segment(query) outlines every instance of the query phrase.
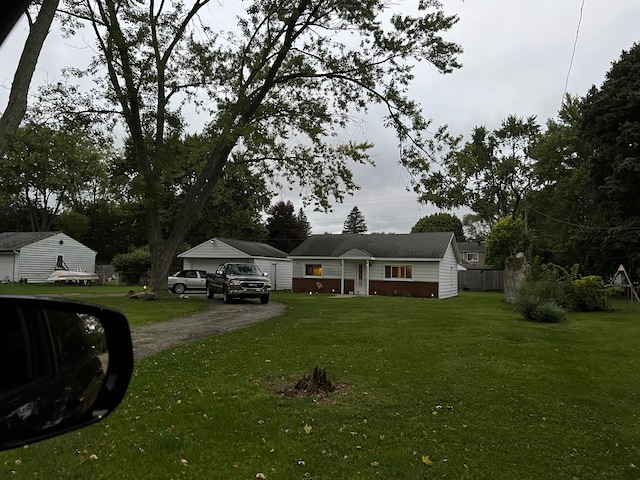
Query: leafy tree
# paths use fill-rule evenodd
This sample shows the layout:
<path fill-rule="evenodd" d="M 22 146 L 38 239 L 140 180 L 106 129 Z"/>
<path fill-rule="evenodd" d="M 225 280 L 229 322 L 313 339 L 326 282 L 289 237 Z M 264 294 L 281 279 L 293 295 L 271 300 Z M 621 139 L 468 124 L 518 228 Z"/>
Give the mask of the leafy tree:
<path fill-rule="evenodd" d="M 225 168 L 225 172 L 222 179 L 217 183 L 212 195 L 199 220 L 186 236 L 187 243 L 195 245 L 214 237 L 222 237 L 261 242 L 267 237 L 268 232 L 261 214 L 268 209 L 273 195 L 268 189 L 263 178 L 258 174 L 251 174 L 245 164 L 235 164 L 229 163 Z"/>
<path fill-rule="evenodd" d="M 56 220 L 56 228 L 67 233 L 69 228 L 74 228 L 75 222 L 74 217 L 87 219 L 81 222 L 87 226 L 84 233 L 78 232 L 74 235 L 70 235 L 97 252 L 96 261 L 105 264 L 110 263 L 115 255 L 124 253 L 133 249 L 146 246 L 146 231 L 144 221 L 144 211 L 141 205 L 134 203 L 110 201 L 103 198 L 91 203 L 87 203 L 70 211 L 66 211 Z M 68 225 L 73 221 L 74 225 Z"/>
<path fill-rule="evenodd" d="M 14 76 L 7 105 L 0 118 L 0 158 L 3 156 L 13 141 L 14 137 L 27 109 L 27 98 L 32 77 L 43 45 L 49 31 L 59 4 L 59 0 L 43 0 L 39 2 L 35 2 L 26 13 L 29 26 L 29 32 L 17 67 Z"/>
<path fill-rule="evenodd" d="M 272 208 L 267 223 L 268 237 L 267 235 L 266 243 L 287 253 L 291 252 L 294 249 L 308 237 L 309 233 L 309 225 L 294 214 L 294 207 L 291 201 L 278 201 Z"/>
<path fill-rule="evenodd" d="M 577 264 L 586 264 L 586 257 L 591 249 L 585 236 L 589 225 L 598 222 L 599 208 L 594 203 L 593 193 L 587 182 L 586 160 L 590 147 L 580 134 L 582 118 L 582 100 L 567 94 L 557 118 L 547 120 L 546 130 L 540 137 L 534 153 L 536 160 L 534 170 L 537 186 L 527 197 L 528 225 L 534 253 L 551 262 L 566 266 Z"/>
<path fill-rule="evenodd" d="M 463 229 L 463 225 L 461 221 L 457 216 L 446 213 L 437 213 L 422 218 L 411 228 L 411 233 L 424 232 L 454 232 L 456 241 L 461 242 L 465 240 Z"/>
<path fill-rule="evenodd" d="M 367 227 L 365 221 L 364 215 L 360 211 L 357 206 L 354 206 L 348 215 L 344 223 L 342 233 L 347 233 L 362 234 L 367 232 Z"/>
<path fill-rule="evenodd" d="M 597 215 L 590 224 L 590 235 L 597 243 L 592 244 L 590 262 L 597 273 L 610 274 L 619 264 L 624 263 L 633 273 L 640 268 L 640 196 L 637 189 L 640 184 L 640 76 L 640 44 L 635 44 L 630 50 L 623 51 L 618 61 L 613 63 L 600 89 L 593 86 L 583 100 L 581 137 L 591 146 L 586 161 L 589 192 L 593 194 L 593 204 Z"/>
<path fill-rule="evenodd" d="M 100 154 L 84 131 L 64 128 L 58 129 L 30 123 L 18 129 L 12 146 L 0 160 L 0 178 L 5 194 L 15 199 L 16 203 L 25 206 L 28 214 L 32 231 L 50 231 L 55 219 L 65 206 L 69 207 L 80 202 L 95 178 L 100 176 L 104 168 Z"/>
<path fill-rule="evenodd" d="M 465 237 L 471 240 L 486 241 L 489 235 L 491 228 L 491 223 L 488 221 L 481 218 L 479 214 L 465 214 L 462 219 L 463 227 L 463 232 L 465 233 Z"/>
<path fill-rule="evenodd" d="M 506 258 L 519 252 L 525 252 L 527 247 L 527 239 L 524 230 L 524 223 L 521 218 L 503 217 L 493 226 L 487 242 L 486 249 L 487 263 L 500 270 L 504 269 Z"/>
<path fill-rule="evenodd" d="M 394 129 L 403 145 L 403 163 L 410 169 L 428 146 L 420 135 L 430 123 L 423 118 L 418 104 L 406 96 L 414 63 L 426 61 L 445 74 L 459 66 L 455 58 L 461 48 L 439 36 L 456 24 L 457 17 L 444 15 L 439 1 L 421 0 L 417 15 L 389 14 L 392 6 L 385 1 L 345 2 L 341 0 L 251 1 L 238 21 L 238 33 L 214 32 L 202 22 L 196 21 L 210 0 L 197 0 L 189 7 L 179 0 L 150 5 L 110 0 L 82 0 L 74 2 L 72 14 L 89 22 L 97 38 L 97 56 L 88 73 L 94 75 L 101 89 L 95 94 L 106 102 L 103 110 L 118 111 L 127 128 L 144 202 L 148 240 L 152 257 L 151 282 L 154 289 L 163 289 L 173 256 L 206 204 L 229 159 L 251 163 L 262 174 L 300 184 L 306 202 L 315 202 L 317 209 L 328 210 L 332 198 L 338 201 L 356 189 L 349 162 L 371 162 L 367 152 L 371 144 L 339 143 L 334 140 L 354 112 L 365 112 L 370 104 L 380 103 L 387 109 L 386 124 Z M 211 139 L 206 159 L 191 175 L 192 181 L 185 190 L 166 192 L 161 178 L 172 168 L 178 168 L 166 140 L 181 135 L 184 127 L 180 106 L 191 100 L 209 111 L 211 122 L 207 129 Z M 164 208 L 171 201 L 175 214 L 164 217 Z"/>
<path fill-rule="evenodd" d="M 536 143 L 540 128 L 534 117 L 522 118 L 510 114 L 501 124 L 500 128 L 490 131 L 484 126 L 475 127 L 471 135 L 471 140 L 460 147 L 462 137 L 452 138 L 440 131 L 438 135 L 448 139 L 450 150 L 443 158 L 437 169 L 426 169 L 422 174 L 416 189 L 421 194 L 420 199 L 426 203 L 431 202 L 440 208 L 447 209 L 466 206 L 470 208 L 483 220 L 493 224 L 497 219 L 508 215 L 515 218 L 520 212 L 523 199 L 532 186 L 532 170 L 534 161 L 531 157 L 531 152 Z"/>

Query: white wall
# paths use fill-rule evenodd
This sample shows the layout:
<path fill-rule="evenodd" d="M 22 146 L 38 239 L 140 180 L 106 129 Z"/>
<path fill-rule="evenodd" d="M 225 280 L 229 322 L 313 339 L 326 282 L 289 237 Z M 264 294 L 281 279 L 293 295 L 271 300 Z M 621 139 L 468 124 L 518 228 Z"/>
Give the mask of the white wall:
<path fill-rule="evenodd" d="M 439 284 L 439 290 L 438 294 L 439 298 L 448 298 L 458 296 L 458 277 L 456 257 L 452 245 L 450 244 L 443 259 L 440 263 Z"/>
<path fill-rule="evenodd" d="M 22 247 L 17 261 L 19 262 L 18 271 L 19 278 L 26 278 L 29 283 L 44 283 L 55 269 L 58 255 L 62 255 L 65 263 L 70 271 L 79 271 L 91 273 L 95 273 L 95 252 L 62 232 L 52 236 Z"/>
<path fill-rule="evenodd" d="M 273 290 L 292 290 L 292 262 L 288 259 L 278 259 L 260 258 L 255 260 L 255 264 L 259 267 L 262 272 L 266 272 L 271 280 Z"/>
<path fill-rule="evenodd" d="M 15 254 L 11 253 L 12 254 L 0 254 L 0 281 L 4 281 L 8 279 L 8 281 L 14 282 L 19 280 L 19 278 L 15 278 L 17 272 L 14 271 L 14 264 Z"/>

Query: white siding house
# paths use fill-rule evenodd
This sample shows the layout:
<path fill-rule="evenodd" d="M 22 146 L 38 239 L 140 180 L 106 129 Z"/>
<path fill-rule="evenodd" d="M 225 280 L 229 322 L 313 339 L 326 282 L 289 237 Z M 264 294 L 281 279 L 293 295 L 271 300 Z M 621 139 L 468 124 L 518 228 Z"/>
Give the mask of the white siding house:
<path fill-rule="evenodd" d="M 442 298 L 458 296 L 458 277 L 457 270 L 460 258 L 454 235 L 450 231 L 429 233 L 359 235 L 355 234 L 323 235 L 312 235 L 288 255 L 293 261 L 293 291 L 315 291 L 362 295 L 372 295 L 376 294 Z"/>
<path fill-rule="evenodd" d="M 61 232 L 6 232 L 0 234 L 0 281 L 18 282 L 25 279 L 29 283 L 45 283 L 50 275 L 56 270 L 65 270 L 91 273 L 95 273 L 95 260 L 97 252 Z"/>
<path fill-rule="evenodd" d="M 221 238 L 216 237 L 206 241 L 178 255 L 178 257 L 183 259 L 183 268 L 203 270 L 213 272 L 221 263 L 234 262 L 252 263 L 257 265 L 262 272 L 268 273 L 273 285 L 273 290 L 292 290 L 292 261 L 288 258 L 286 253 L 269 245 L 263 243 Z"/>

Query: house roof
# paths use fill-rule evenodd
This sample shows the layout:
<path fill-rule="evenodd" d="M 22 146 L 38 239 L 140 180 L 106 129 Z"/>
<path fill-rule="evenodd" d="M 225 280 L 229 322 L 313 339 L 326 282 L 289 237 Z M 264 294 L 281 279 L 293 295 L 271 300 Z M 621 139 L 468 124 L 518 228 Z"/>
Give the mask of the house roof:
<path fill-rule="evenodd" d="M 476 252 L 481 253 L 486 252 L 486 242 L 472 241 L 470 242 L 458 242 L 458 248 L 460 252 Z"/>
<path fill-rule="evenodd" d="M 248 256 L 253 257 L 281 258 L 286 260 L 287 256 L 285 252 L 264 243 L 240 240 L 225 238 L 215 237 L 179 254 L 178 257 L 193 257 L 202 254 L 203 248 L 207 251 L 212 251 L 213 246 L 217 242 L 223 243 L 239 251 Z"/>
<path fill-rule="evenodd" d="M 309 237 L 289 254 L 290 257 L 339 257 L 350 251 L 355 250 L 369 253 L 372 257 L 387 258 L 414 258 L 437 259 L 443 258 L 450 244 L 456 245 L 453 241 L 453 232 L 432 232 L 428 233 L 392 234 L 333 234 L 313 235 Z"/>
<path fill-rule="evenodd" d="M 0 234 L 0 251 L 11 251 L 18 250 L 22 247 L 55 235 L 61 232 L 5 232 Z"/>

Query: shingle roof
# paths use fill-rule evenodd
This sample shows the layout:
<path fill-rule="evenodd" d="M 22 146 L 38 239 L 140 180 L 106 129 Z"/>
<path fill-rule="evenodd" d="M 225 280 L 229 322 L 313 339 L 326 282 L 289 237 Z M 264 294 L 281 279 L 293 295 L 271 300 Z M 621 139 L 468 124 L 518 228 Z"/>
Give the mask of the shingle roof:
<path fill-rule="evenodd" d="M 350 250 L 357 249 L 370 253 L 372 257 L 387 258 L 443 258 L 449 245 L 452 241 L 453 232 L 432 232 L 430 233 L 393 234 L 334 234 L 312 235 L 290 253 L 290 257 L 339 257 Z"/>
<path fill-rule="evenodd" d="M 10 251 L 17 250 L 24 246 L 55 235 L 60 232 L 5 232 L 0 234 L 0 251 Z"/>
<path fill-rule="evenodd" d="M 287 254 L 282 251 L 264 243 L 255 242 L 224 238 L 216 238 L 214 239 L 225 243 L 232 247 L 237 249 L 251 256 L 260 257 L 287 258 Z"/>
<path fill-rule="evenodd" d="M 486 252 L 486 243 L 483 242 L 474 241 L 470 242 L 458 242 L 458 247 L 459 251 L 464 252 L 462 251 L 469 252 Z"/>

